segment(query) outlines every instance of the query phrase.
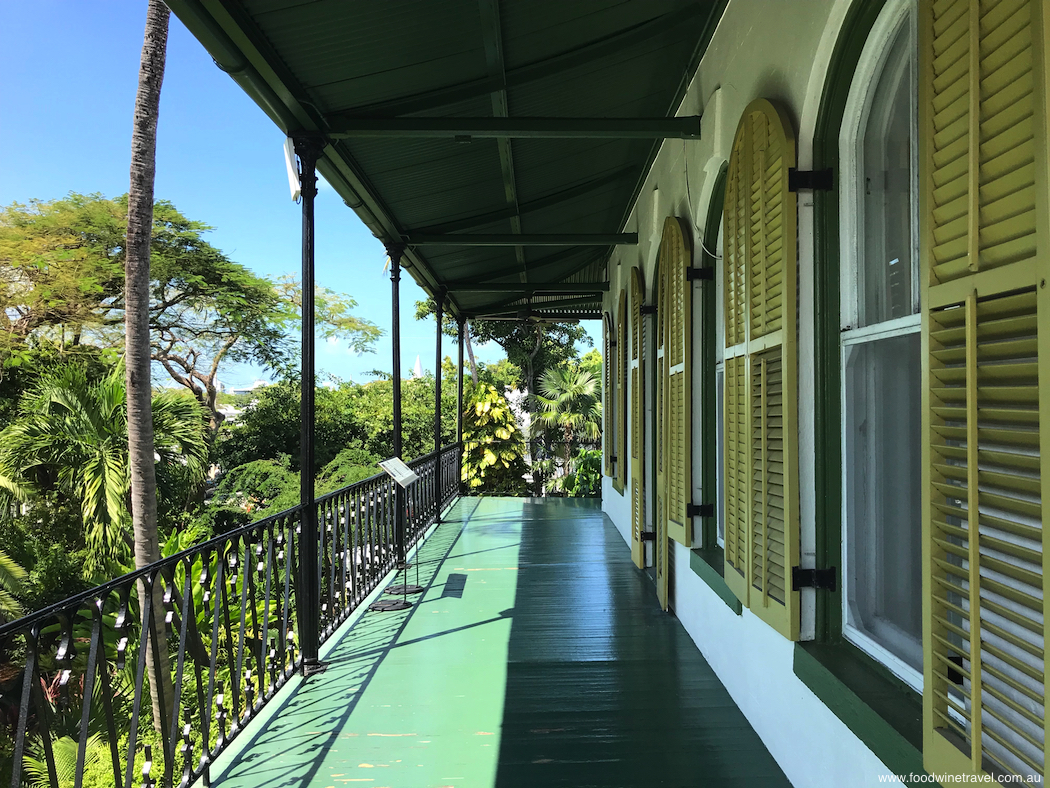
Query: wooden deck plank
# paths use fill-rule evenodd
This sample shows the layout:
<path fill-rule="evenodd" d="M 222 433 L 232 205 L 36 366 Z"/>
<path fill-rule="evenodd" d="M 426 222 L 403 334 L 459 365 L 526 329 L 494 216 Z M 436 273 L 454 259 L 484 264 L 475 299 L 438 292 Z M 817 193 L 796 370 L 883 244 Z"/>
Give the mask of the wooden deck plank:
<path fill-rule="evenodd" d="M 787 786 L 786 779 L 679 623 L 659 610 L 651 581 L 631 563 L 627 546 L 592 501 L 464 498 L 419 551 L 419 582 L 428 588 L 412 609 L 402 613 L 368 613 L 334 637 L 325 656 L 327 672 L 295 687 L 274 715 L 213 773 L 213 784 L 227 788 L 260 788 L 362 786 L 497 788 L 549 786 Z"/>

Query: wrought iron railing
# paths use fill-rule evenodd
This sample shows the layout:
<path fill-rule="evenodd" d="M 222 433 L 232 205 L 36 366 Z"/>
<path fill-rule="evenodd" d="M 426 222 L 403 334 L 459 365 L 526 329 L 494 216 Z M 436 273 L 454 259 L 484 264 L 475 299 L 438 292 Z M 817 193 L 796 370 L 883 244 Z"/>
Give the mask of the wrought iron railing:
<path fill-rule="evenodd" d="M 408 463 L 421 478 L 407 490 L 402 544 L 398 540 L 394 482 L 380 474 L 317 499 L 317 551 L 304 550 L 302 505 L 255 522 L 0 627 L 0 755 L 13 787 L 32 784 L 80 788 L 87 774 L 96 785 L 101 771 L 116 786 L 188 786 L 202 777 L 208 785 L 213 761 L 303 664 L 303 626 L 314 626 L 322 643 L 378 585 L 459 491 L 461 449 L 457 443 Z M 307 604 L 300 574 L 305 554 L 316 555 L 319 581 L 313 606 Z M 319 621 L 305 621 L 303 609 L 320 609 Z"/>

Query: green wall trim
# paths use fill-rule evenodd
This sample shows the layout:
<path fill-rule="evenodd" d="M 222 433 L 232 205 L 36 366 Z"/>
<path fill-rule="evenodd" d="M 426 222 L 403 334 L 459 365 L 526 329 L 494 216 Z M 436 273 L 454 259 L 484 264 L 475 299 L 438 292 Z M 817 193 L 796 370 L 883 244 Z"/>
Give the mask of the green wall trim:
<path fill-rule="evenodd" d="M 842 523 L 841 518 L 842 466 L 841 448 L 840 379 L 840 291 L 839 186 L 841 179 L 839 156 L 839 136 L 848 97 L 863 47 L 887 0 L 872 0 L 868 2 L 854 2 L 846 15 L 829 65 L 813 139 L 813 169 L 834 169 L 834 190 L 814 192 L 814 251 L 815 479 L 815 564 L 817 568 L 841 568 Z M 835 642 L 841 638 L 842 583 L 836 591 L 823 591 L 816 595 L 816 639 L 821 642 Z"/>
<path fill-rule="evenodd" d="M 716 350 L 717 328 L 715 319 L 716 305 L 716 282 L 713 275 L 711 280 L 701 280 L 701 320 L 700 359 L 701 383 L 699 396 L 701 437 L 701 479 L 702 503 L 718 506 L 716 484 L 716 463 L 722 461 L 717 455 L 717 433 Z M 713 253 L 716 249 L 723 214 L 728 165 L 723 163 L 714 181 L 704 227 L 701 231 L 703 238 L 700 251 L 700 268 L 715 271 L 717 259 Z M 701 522 L 700 541 L 703 549 L 717 548 L 717 513 L 713 516 L 703 517 Z M 717 567 L 721 570 L 722 564 L 720 559 Z"/>
<path fill-rule="evenodd" d="M 793 666 L 794 673 L 895 775 L 925 775 L 922 753 L 922 700 L 919 694 L 857 648 L 848 643 L 826 644 L 804 642 L 795 644 Z M 930 783 L 905 782 L 906 785 L 922 786 Z"/>
<path fill-rule="evenodd" d="M 736 615 L 741 615 L 742 605 L 725 582 L 723 577 L 724 565 L 724 554 L 722 549 L 718 547 L 706 549 L 697 549 L 691 550 L 690 559 L 690 566 L 693 572 L 699 576 Z"/>

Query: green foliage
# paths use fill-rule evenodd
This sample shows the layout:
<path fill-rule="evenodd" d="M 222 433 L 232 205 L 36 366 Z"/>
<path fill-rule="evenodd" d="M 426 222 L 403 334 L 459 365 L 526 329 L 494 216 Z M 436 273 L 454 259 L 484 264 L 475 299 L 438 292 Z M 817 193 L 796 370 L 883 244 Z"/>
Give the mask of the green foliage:
<path fill-rule="evenodd" d="M 86 544 L 79 506 L 63 498 L 57 492 L 40 495 L 19 506 L 16 514 L 0 517 L 0 540 L 11 559 L 27 570 L 27 575 L 13 594 L 25 610 L 29 611 L 41 608 L 70 596 L 90 586 L 84 578 Z"/>
<path fill-rule="evenodd" d="M 225 506 L 239 508 L 250 514 L 253 520 L 298 505 L 300 500 L 300 477 L 298 472 L 290 469 L 289 458 L 285 457 L 280 460 L 258 460 L 246 463 L 231 470 L 224 476 L 215 493 L 215 500 Z"/>
<path fill-rule="evenodd" d="M 349 388 L 348 407 L 363 434 L 360 445 L 370 453 L 382 459 L 393 456 L 393 382 L 388 379 L 375 381 Z M 433 451 L 434 407 L 435 381 L 430 374 L 421 378 L 403 380 L 401 386 L 402 432 L 402 458 L 407 461 Z M 442 444 L 455 440 L 456 389 L 452 381 L 446 381 L 442 391 Z"/>
<path fill-rule="evenodd" d="M 535 396 L 539 406 L 535 428 L 553 430 L 560 433 L 565 445 L 565 457 L 569 456 L 576 440 L 583 437 L 593 440 L 600 438 L 602 409 L 597 381 L 589 372 L 575 366 L 566 366 L 546 370 L 539 384 L 540 394 Z"/>
<path fill-rule="evenodd" d="M 333 491 L 373 476 L 380 472 L 378 464 L 381 458 L 360 447 L 355 446 L 344 449 L 327 465 L 323 468 L 316 481 L 317 494 L 322 494 Z"/>
<path fill-rule="evenodd" d="M 24 610 L 16 597 L 22 590 L 28 575 L 25 569 L 10 557 L 4 550 L 0 549 L 0 622 L 16 618 L 23 614 Z"/>
<path fill-rule="evenodd" d="M 548 493 L 573 497 L 594 497 L 600 495 L 601 487 L 602 457 L 601 450 L 580 448 L 571 458 L 562 475 L 558 475 L 558 463 L 552 458 L 540 461 L 545 464 L 544 470 L 548 477 L 545 486 Z"/>
<path fill-rule="evenodd" d="M 576 343 L 589 347 L 594 343 L 585 330 L 576 323 L 542 323 L 472 319 L 469 323 L 470 332 L 474 342 L 480 345 L 490 341 L 495 342 L 502 347 L 507 356 L 506 363 L 518 371 L 513 387 L 524 390 L 529 384 L 529 373 L 538 377 L 547 369 L 576 359 Z M 428 320 L 437 310 L 433 299 L 416 302 L 416 320 Z M 442 332 L 447 336 L 458 337 L 458 329 L 455 319 L 445 312 Z M 496 385 L 491 380 L 488 385 Z M 479 364 L 479 383 L 481 377 Z"/>
<path fill-rule="evenodd" d="M 154 204 L 150 267 L 150 325 L 152 359 L 210 410 L 213 430 L 222 420 L 215 409 L 219 366 L 228 361 L 255 362 L 276 370 L 288 371 L 297 357 L 293 338 L 301 324 L 301 287 L 292 277 L 272 281 L 229 259 L 203 237 L 212 227 L 184 216 L 170 202 L 159 200 Z M 15 203 L 0 210 L 0 359 L 6 367 L 24 366 L 26 349 L 45 341 L 62 348 L 92 344 L 103 349 L 123 347 L 124 249 L 128 208 L 126 195 L 112 201 L 101 196 L 72 194 L 61 200 Z M 356 302 L 350 297 L 320 287 L 315 294 L 319 329 L 323 336 L 345 339 L 353 350 L 368 351 L 382 332 L 376 325 L 352 315 Z"/>
<path fill-rule="evenodd" d="M 254 401 L 241 415 L 238 424 L 224 429 L 216 446 L 216 457 L 223 468 L 230 469 L 255 460 L 289 458 L 289 468 L 299 471 L 300 441 L 300 389 L 298 379 L 286 379 L 256 391 Z M 347 444 L 363 438 L 363 427 L 349 405 L 348 387 L 344 386 L 334 390 L 322 386 L 315 391 L 315 454 L 317 471 L 332 460 Z"/>
<path fill-rule="evenodd" d="M 520 388 L 522 377 L 521 369 L 505 358 L 493 364 L 488 364 L 481 362 L 477 364 L 479 384 L 493 386 L 501 395 L 505 395 L 508 390 Z"/>
<path fill-rule="evenodd" d="M 577 363 L 580 369 L 588 373 L 596 380 L 600 380 L 602 376 L 602 371 L 603 359 L 601 353 L 596 349 L 592 349 L 581 357 Z"/>
<path fill-rule="evenodd" d="M 52 740 L 52 751 L 58 784 L 53 786 L 50 781 L 49 772 L 42 745 L 36 742 L 31 753 L 25 756 L 24 765 L 24 773 L 31 788 L 74 788 L 79 745 L 77 740 L 69 736 L 63 736 Z M 100 734 L 92 734 L 86 741 L 83 785 L 87 788 L 99 788 L 112 784 L 113 774 L 109 754 L 109 747 Z"/>
<path fill-rule="evenodd" d="M 505 399 L 493 386 L 479 386 L 465 414 L 464 423 L 464 452 L 462 478 L 472 492 L 483 494 L 520 495 L 526 491 L 526 484 L 523 477 L 527 469 L 524 459 L 525 446 L 523 436 Z"/>
<path fill-rule="evenodd" d="M 113 561 L 126 565 L 129 554 L 130 518 L 127 509 L 129 481 L 124 373 L 121 367 L 114 368 L 100 380 L 92 382 L 81 365 L 67 364 L 45 374 L 20 401 L 17 419 L 0 433 L 0 486 L 10 499 L 25 502 L 51 492 L 79 506 L 94 569 Z M 192 399 L 170 389 L 154 395 L 152 406 L 158 480 L 189 472 L 202 481 L 207 457 L 207 446 L 201 409 Z"/>

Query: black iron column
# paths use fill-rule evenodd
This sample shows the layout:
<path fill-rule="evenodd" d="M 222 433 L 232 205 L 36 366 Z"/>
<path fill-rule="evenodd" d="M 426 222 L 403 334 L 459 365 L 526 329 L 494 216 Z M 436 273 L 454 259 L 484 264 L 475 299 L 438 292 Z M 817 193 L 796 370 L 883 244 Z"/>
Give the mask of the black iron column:
<path fill-rule="evenodd" d="M 435 405 L 434 428 L 435 477 L 436 493 L 438 504 L 438 511 L 435 519 L 437 523 L 441 522 L 441 461 L 441 425 L 442 421 L 441 404 L 442 380 L 442 352 L 443 314 L 446 291 L 442 288 L 436 301 L 436 349 L 435 372 Z"/>
<path fill-rule="evenodd" d="M 390 271 L 392 286 L 392 328 L 393 360 L 392 376 L 393 392 L 393 456 L 400 458 L 402 454 L 402 422 L 401 391 L 399 286 L 401 270 L 400 265 L 404 249 L 403 245 L 391 244 L 386 247 L 391 263 Z M 395 482 L 394 486 L 395 502 L 395 537 L 399 569 L 406 567 L 406 548 L 405 489 Z"/>
<path fill-rule="evenodd" d="M 301 529 L 299 551 L 299 589 L 296 595 L 299 611 L 300 644 L 302 652 L 302 670 L 305 677 L 325 668 L 319 661 L 320 601 L 319 532 L 316 513 L 314 456 L 315 402 L 315 323 L 314 306 L 315 284 L 315 234 L 314 203 L 317 192 L 316 165 L 324 144 L 317 138 L 294 138 L 294 148 L 300 162 L 300 189 L 302 204 L 302 311 L 301 338 L 301 417 L 300 475 Z"/>
<path fill-rule="evenodd" d="M 464 403 L 464 348 L 466 336 L 466 325 L 465 318 L 461 316 L 458 320 L 458 341 L 457 414 L 456 441 L 460 445 L 459 460 L 456 467 L 460 469 L 460 492 L 463 488 L 461 474 L 463 453 Z"/>

